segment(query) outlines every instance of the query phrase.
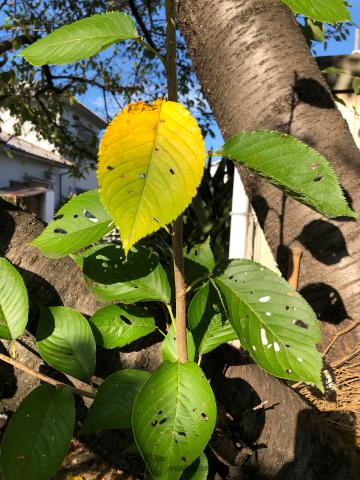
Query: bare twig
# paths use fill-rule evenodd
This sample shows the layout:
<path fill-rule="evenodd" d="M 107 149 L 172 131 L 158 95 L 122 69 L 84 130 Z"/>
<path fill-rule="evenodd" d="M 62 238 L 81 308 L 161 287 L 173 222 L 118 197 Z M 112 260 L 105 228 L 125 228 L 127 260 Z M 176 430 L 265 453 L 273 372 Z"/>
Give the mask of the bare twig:
<path fill-rule="evenodd" d="M 5 355 L 0 353 L 0 360 L 1 360 L 15 367 L 16 368 L 21 370 L 28 374 L 33 376 L 44 382 L 57 387 L 63 386 L 69 388 L 73 393 L 84 397 L 91 398 L 95 398 L 95 393 L 85 390 L 78 389 L 71 386 L 62 382 L 56 380 L 48 376 L 35 371 L 23 364 Z"/>
<path fill-rule="evenodd" d="M 356 321 L 354 322 L 353 322 L 345 328 L 337 333 L 333 338 L 322 354 L 323 356 L 327 356 L 326 355 L 339 337 L 347 333 L 360 325 L 360 321 Z"/>

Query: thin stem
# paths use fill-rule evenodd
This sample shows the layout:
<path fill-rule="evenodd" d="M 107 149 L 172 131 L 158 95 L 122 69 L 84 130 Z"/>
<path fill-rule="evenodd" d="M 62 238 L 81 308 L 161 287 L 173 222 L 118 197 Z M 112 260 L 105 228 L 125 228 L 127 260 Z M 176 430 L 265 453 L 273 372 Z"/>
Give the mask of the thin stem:
<path fill-rule="evenodd" d="M 164 66 L 166 62 L 164 57 L 155 49 L 145 41 L 143 37 L 140 37 L 136 40 L 141 43 L 144 47 L 145 48 L 150 51 L 161 61 Z"/>
<path fill-rule="evenodd" d="M 166 304 L 166 306 L 168 310 L 174 330 L 176 333 L 176 323 L 172 308 L 170 304 Z"/>
<path fill-rule="evenodd" d="M 45 382 L 56 387 L 63 386 L 68 388 L 75 394 L 85 397 L 91 398 L 95 398 L 95 394 L 89 391 L 78 389 L 40 373 L 33 370 L 21 363 L 5 355 L 0 353 L 0 360 L 1 360 L 15 367 L 16 368 L 21 370 L 28 374 L 33 376 L 44 382 Z"/>
<path fill-rule="evenodd" d="M 199 277 L 192 282 L 186 289 L 186 293 L 189 293 L 197 284 L 206 279 L 209 278 L 209 274 L 207 274 L 200 277 Z"/>
<path fill-rule="evenodd" d="M 176 302 L 176 337 L 179 361 L 183 363 L 188 362 L 186 327 L 186 287 L 184 271 L 183 252 L 183 221 L 181 215 L 174 223 L 172 233 L 172 243 L 174 263 L 174 275 Z M 166 67 L 168 94 L 168 100 L 177 102 L 177 82 L 176 59 L 176 25 L 175 0 L 166 0 L 165 6 L 166 8 Z"/>

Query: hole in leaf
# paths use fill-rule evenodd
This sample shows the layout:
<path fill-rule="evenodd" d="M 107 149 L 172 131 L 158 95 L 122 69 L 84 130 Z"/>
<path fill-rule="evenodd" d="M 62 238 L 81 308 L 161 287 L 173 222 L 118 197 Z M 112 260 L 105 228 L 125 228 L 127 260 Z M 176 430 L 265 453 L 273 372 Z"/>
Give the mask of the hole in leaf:
<path fill-rule="evenodd" d="M 206 413 L 202 412 L 201 414 L 202 418 L 206 421 L 208 421 L 208 415 L 207 417 Z"/>
<path fill-rule="evenodd" d="M 160 415 L 164 412 L 161 410 L 159 412 L 158 410 L 158 415 Z"/>
<path fill-rule="evenodd" d="M 166 423 L 167 419 L 165 418 L 164 418 L 160 420 L 159 423 L 161 425 L 165 423 Z"/>
<path fill-rule="evenodd" d="M 290 369 L 286 369 L 286 372 L 289 374 L 293 373 L 292 372 L 292 370 Z"/>
<path fill-rule="evenodd" d="M 61 228 L 55 228 L 54 231 L 54 233 L 67 234 L 68 232 Z"/>
<path fill-rule="evenodd" d="M 152 422 L 151 423 L 151 424 L 154 428 L 158 423 L 158 421 L 156 420 Z"/>
<path fill-rule="evenodd" d="M 234 276 L 235 275 L 231 275 L 230 277 L 229 275 L 229 280 L 232 280 Z"/>
<path fill-rule="evenodd" d="M 110 171 L 114 169 L 115 168 L 109 165 L 108 167 L 107 165 L 107 169 Z"/>
<path fill-rule="evenodd" d="M 72 217 L 74 218 L 78 218 L 78 216 L 80 215 L 76 214 Z"/>
<path fill-rule="evenodd" d="M 286 310 L 289 310 L 290 308 L 287 304 L 285 307 Z"/>
<path fill-rule="evenodd" d="M 179 431 L 181 432 L 177 432 L 179 436 L 185 436 L 186 437 L 187 436 L 185 432 L 183 431 Z"/>
<path fill-rule="evenodd" d="M 134 190 L 129 189 L 127 192 L 130 194 L 134 194 Z"/>
<path fill-rule="evenodd" d="M 160 223 L 160 221 L 157 217 L 153 217 L 154 221 L 158 223 Z"/>
<path fill-rule="evenodd" d="M 54 221 L 60 220 L 62 217 L 63 219 L 63 216 L 65 215 L 61 214 L 59 215 L 58 215 L 54 217 Z"/>
<path fill-rule="evenodd" d="M 146 177 L 146 173 L 140 173 L 139 176 L 140 179 L 144 179 Z"/>
<path fill-rule="evenodd" d="M 315 170 L 316 169 L 320 166 L 319 163 L 312 163 L 311 168 L 311 169 Z"/>
<path fill-rule="evenodd" d="M 308 329 L 309 327 L 309 325 L 300 319 L 298 319 L 293 321 L 293 324 L 301 328 Z"/>
<path fill-rule="evenodd" d="M 176 174 L 175 173 L 173 169 L 171 167 L 169 170 L 172 175 Z"/>
<path fill-rule="evenodd" d="M 259 302 L 264 303 L 268 302 L 270 300 L 270 296 L 265 296 L 260 298 L 259 297 Z"/>
<path fill-rule="evenodd" d="M 87 210 L 84 210 L 83 213 L 86 218 L 91 221 L 95 223 L 97 223 L 99 221 L 97 217 L 93 214 Z"/>
<path fill-rule="evenodd" d="M 318 182 L 322 180 L 323 176 L 324 175 L 316 175 L 318 176 L 314 177 L 313 181 L 316 182 Z"/>
<path fill-rule="evenodd" d="M 131 325 L 132 325 L 131 321 L 125 316 L 124 315 L 120 315 L 120 319 L 124 321 L 126 324 Z"/>
<path fill-rule="evenodd" d="M 187 461 L 187 458 L 184 456 L 182 456 L 181 459 L 184 463 L 185 462 Z"/>

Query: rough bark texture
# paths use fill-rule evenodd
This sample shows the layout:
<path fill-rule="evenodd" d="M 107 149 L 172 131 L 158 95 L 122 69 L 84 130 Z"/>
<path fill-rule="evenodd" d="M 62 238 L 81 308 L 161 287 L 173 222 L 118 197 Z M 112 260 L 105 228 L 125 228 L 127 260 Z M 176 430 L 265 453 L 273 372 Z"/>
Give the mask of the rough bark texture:
<path fill-rule="evenodd" d="M 195 70 L 225 138 L 241 130 L 272 129 L 290 133 L 312 146 L 327 157 L 332 164 L 355 210 L 360 212 L 360 197 L 358 188 L 360 168 L 360 154 L 344 120 L 334 104 L 329 89 L 308 49 L 306 42 L 290 11 L 277 0 L 178 0 L 178 16 L 181 30 L 186 39 Z M 299 245 L 304 249 L 299 287 L 301 292 L 313 306 L 322 322 L 324 345 L 351 320 L 360 319 L 360 267 L 359 222 L 342 220 L 331 221 L 290 199 L 284 201 L 282 195 L 275 187 L 242 171 L 246 187 L 272 249 L 282 268 L 287 264 L 288 248 Z M 359 348 L 360 327 L 336 341 L 328 357 L 336 361 Z"/>

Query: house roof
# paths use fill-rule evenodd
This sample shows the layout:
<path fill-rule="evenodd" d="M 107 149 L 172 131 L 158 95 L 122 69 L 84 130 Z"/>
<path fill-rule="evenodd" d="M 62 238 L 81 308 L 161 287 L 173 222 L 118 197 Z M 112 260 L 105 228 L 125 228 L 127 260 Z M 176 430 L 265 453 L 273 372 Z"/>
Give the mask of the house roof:
<path fill-rule="evenodd" d="M 326 56 L 316 57 L 320 70 L 330 67 L 334 67 L 342 70 L 347 73 L 336 74 L 338 73 L 324 73 L 327 82 L 334 93 L 347 92 L 353 92 L 352 83 L 353 77 L 360 77 L 360 53 L 355 53 L 353 54 L 346 55 Z"/>
<path fill-rule="evenodd" d="M 57 153 L 49 151 L 41 147 L 27 141 L 19 137 L 13 136 L 4 132 L 0 132 L 0 144 L 6 144 L 7 147 L 13 150 L 21 152 L 41 160 L 55 164 L 57 164 L 59 167 L 70 166 L 73 164 Z"/>
<path fill-rule="evenodd" d="M 49 189 L 45 187 L 39 186 L 36 187 L 28 187 L 24 188 L 14 187 L 0 187 L 0 195 L 2 196 L 19 198 L 21 197 L 25 197 L 37 195 L 44 193 L 50 190 Z"/>

